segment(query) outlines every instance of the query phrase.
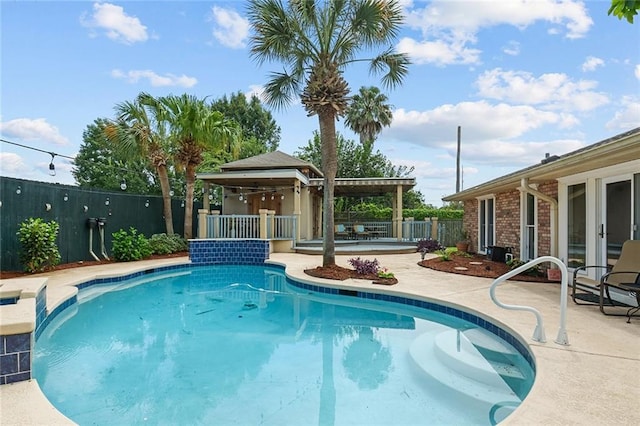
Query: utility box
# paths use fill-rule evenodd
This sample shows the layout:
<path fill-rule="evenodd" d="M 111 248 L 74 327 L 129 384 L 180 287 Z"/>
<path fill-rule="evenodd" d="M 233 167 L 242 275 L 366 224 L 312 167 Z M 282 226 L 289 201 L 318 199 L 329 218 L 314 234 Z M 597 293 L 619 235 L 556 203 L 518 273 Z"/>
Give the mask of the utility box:
<path fill-rule="evenodd" d="M 506 247 L 496 246 L 488 246 L 487 249 L 487 258 L 493 261 L 499 262 L 503 262 L 503 264 L 506 260 L 507 249 Z"/>

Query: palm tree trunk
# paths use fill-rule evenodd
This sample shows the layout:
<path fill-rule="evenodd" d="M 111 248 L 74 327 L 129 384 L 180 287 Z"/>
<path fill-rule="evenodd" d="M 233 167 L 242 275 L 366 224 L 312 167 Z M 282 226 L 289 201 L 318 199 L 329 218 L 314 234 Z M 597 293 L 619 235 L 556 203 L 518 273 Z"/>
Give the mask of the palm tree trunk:
<path fill-rule="evenodd" d="M 170 187 L 167 169 L 165 164 L 161 164 L 156 166 L 157 171 L 160 183 L 163 200 L 163 212 L 165 220 L 166 232 L 169 236 L 174 234 L 172 214 L 171 198 L 170 193 Z"/>
<path fill-rule="evenodd" d="M 193 208 L 194 192 L 196 169 L 196 165 L 189 162 L 186 167 L 186 202 L 185 207 L 184 230 L 184 238 L 189 239 L 193 238 L 192 226 L 193 220 Z"/>
<path fill-rule="evenodd" d="M 337 154 L 335 120 L 335 115 L 331 112 L 323 112 L 318 115 L 320 128 L 320 137 L 322 145 L 322 166 L 324 177 L 323 185 L 324 189 L 323 196 L 323 223 L 324 227 L 323 232 L 324 236 L 323 243 L 323 266 L 328 266 L 335 265 L 334 213 L 334 193 L 335 179 L 337 171 Z"/>

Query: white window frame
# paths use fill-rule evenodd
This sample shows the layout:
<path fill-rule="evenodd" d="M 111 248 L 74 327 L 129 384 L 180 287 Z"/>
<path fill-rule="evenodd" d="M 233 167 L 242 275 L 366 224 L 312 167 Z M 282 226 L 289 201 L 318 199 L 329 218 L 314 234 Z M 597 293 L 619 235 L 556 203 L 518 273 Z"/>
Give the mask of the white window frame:
<path fill-rule="evenodd" d="M 477 249 L 478 253 L 487 254 L 486 246 L 495 245 L 496 237 L 496 202 L 494 193 L 489 195 L 477 198 L 478 205 L 477 222 L 478 233 L 477 234 Z M 488 217 L 488 209 L 489 201 L 492 201 L 493 210 L 492 215 L 493 221 L 491 224 L 492 231 L 490 235 L 485 229 L 484 241 L 488 242 L 483 248 L 481 244 L 483 228 L 482 219 L 482 210 L 485 210 L 485 217 Z M 481 207 L 484 202 L 484 208 Z"/>
<path fill-rule="evenodd" d="M 522 208 L 520 209 L 521 215 L 520 250 L 522 260 L 530 260 L 538 257 L 538 201 L 538 197 L 525 191 L 521 191 L 521 204 Z M 533 199 L 533 225 L 529 225 L 527 220 L 528 208 L 528 198 L 530 195 Z M 528 230 L 532 227 L 533 237 L 533 246 L 530 252 L 526 251 L 527 242 L 528 240 L 524 237 L 528 235 Z M 525 253 L 529 255 L 528 259 L 523 258 Z M 537 185 L 531 185 L 532 188 L 537 190 Z"/>

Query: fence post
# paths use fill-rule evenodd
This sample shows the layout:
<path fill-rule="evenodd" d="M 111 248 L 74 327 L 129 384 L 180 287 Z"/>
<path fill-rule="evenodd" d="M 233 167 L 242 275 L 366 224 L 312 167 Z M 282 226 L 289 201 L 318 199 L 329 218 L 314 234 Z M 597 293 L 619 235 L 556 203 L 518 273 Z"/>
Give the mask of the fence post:
<path fill-rule="evenodd" d="M 438 240 L 438 217 L 432 217 L 431 220 L 431 239 L 436 240 Z"/>
<path fill-rule="evenodd" d="M 207 238 L 207 215 L 209 211 L 206 209 L 198 209 L 198 238 L 201 239 Z"/>
<path fill-rule="evenodd" d="M 268 210 L 267 215 L 267 222 L 268 230 L 267 237 L 270 238 L 274 238 L 276 235 L 275 221 L 275 217 L 276 211 L 274 210 Z"/>
<path fill-rule="evenodd" d="M 212 238 L 220 238 L 221 220 L 220 215 L 220 211 L 216 210 L 215 210 L 211 212 L 211 219 L 212 219 L 211 223 L 212 225 L 211 234 L 210 234 Z"/>

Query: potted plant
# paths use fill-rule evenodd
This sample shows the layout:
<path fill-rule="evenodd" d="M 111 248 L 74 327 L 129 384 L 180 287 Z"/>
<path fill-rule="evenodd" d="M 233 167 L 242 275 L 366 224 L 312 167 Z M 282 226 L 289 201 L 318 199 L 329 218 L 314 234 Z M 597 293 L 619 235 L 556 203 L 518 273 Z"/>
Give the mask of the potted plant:
<path fill-rule="evenodd" d="M 470 242 L 469 235 L 468 231 L 464 228 L 461 233 L 461 237 L 460 240 L 456 243 L 456 247 L 459 252 L 466 252 L 468 251 Z"/>

